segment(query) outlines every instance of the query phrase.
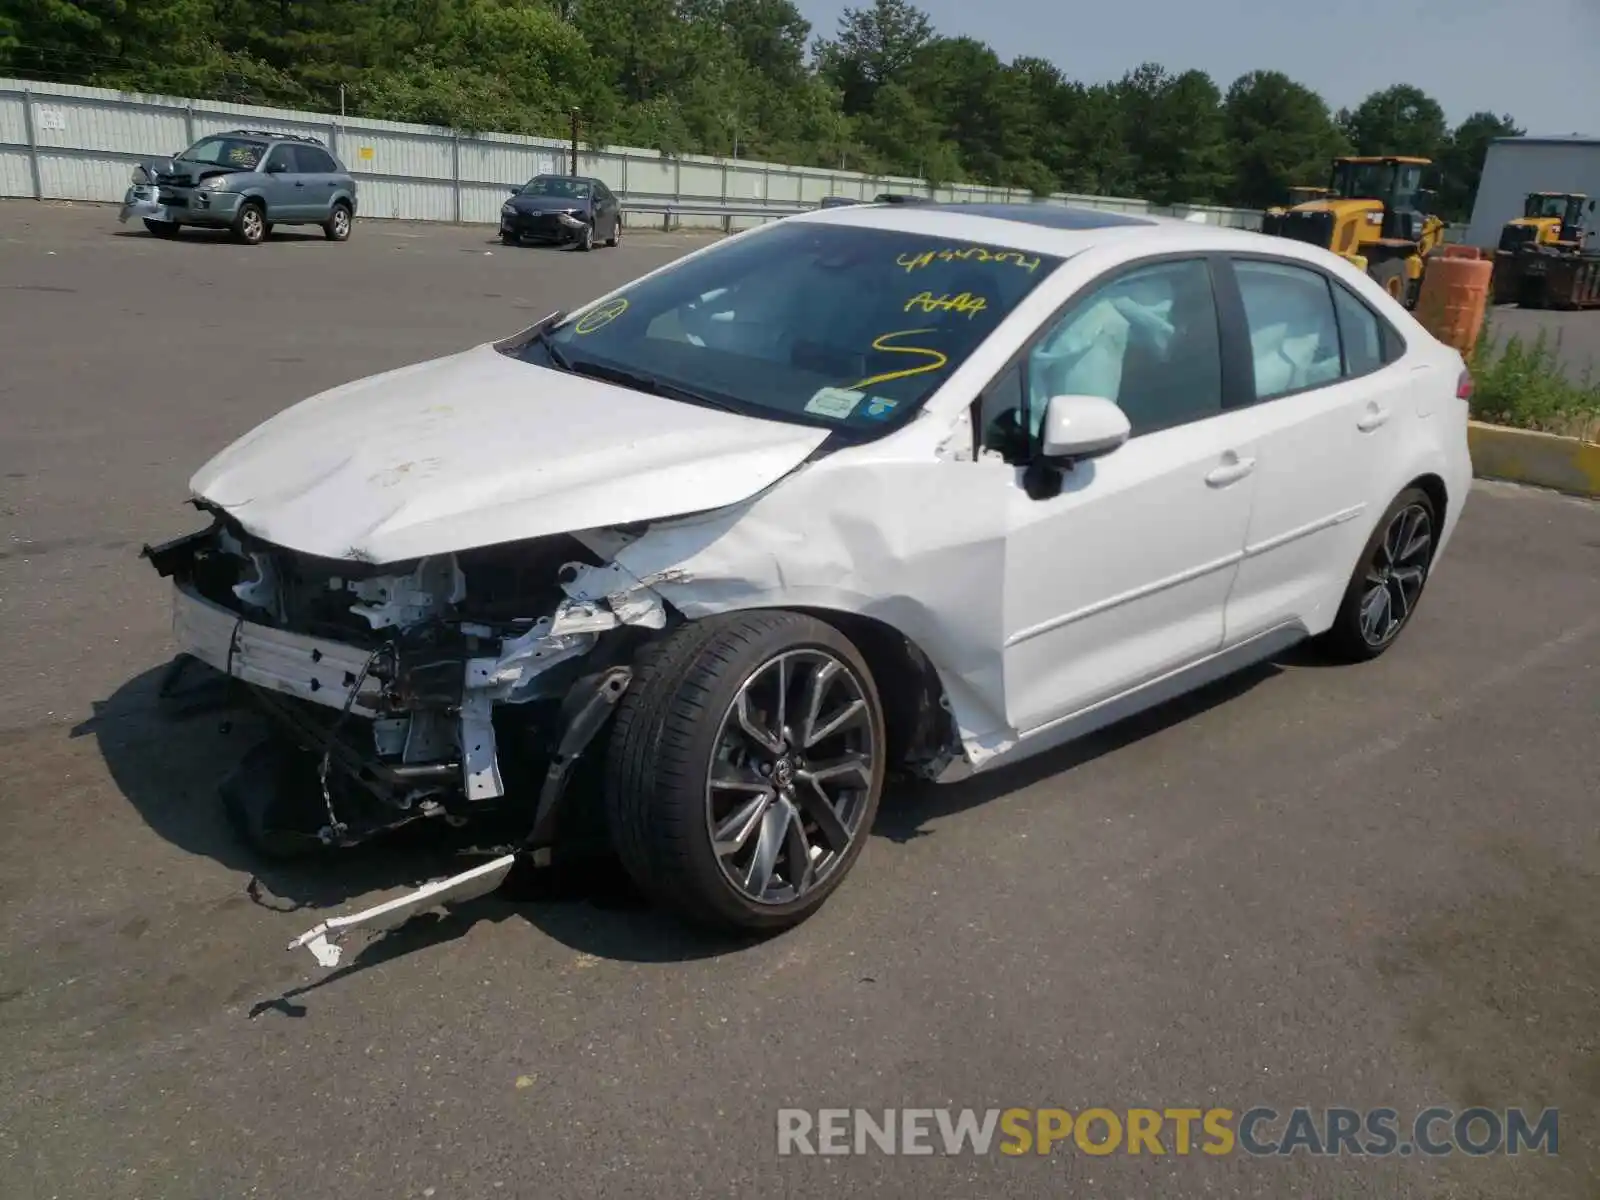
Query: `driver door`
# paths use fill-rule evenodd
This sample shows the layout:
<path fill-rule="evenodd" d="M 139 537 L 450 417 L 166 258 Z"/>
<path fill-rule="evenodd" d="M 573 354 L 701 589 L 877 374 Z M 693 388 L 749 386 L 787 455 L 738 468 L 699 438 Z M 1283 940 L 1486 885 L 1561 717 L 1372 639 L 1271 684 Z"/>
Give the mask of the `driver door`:
<path fill-rule="evenodd" d="M 1003 585 L 1003 676 L 1007 725 L 1025 734 L 1216 653 L 1223 646 L 1225 605 L 1241 561 L 1250 519 L 1256 454 L 1249 413 L 1225 407 L 1222 345 L 1209 263 L 1202 257 L 1142 262 L 1089 286 L 1000 378 L 984 397 L 985 449 L 1004 453 L 1018 470 L 1003 499 L 1009 510 Z M 1067 469 L 1058 492 L 1035 499 L 1023 484 L 1049 396 L 1088 393 L 1115 401 L 1130 419 L 1131 437 L 1117 450 Z"/>

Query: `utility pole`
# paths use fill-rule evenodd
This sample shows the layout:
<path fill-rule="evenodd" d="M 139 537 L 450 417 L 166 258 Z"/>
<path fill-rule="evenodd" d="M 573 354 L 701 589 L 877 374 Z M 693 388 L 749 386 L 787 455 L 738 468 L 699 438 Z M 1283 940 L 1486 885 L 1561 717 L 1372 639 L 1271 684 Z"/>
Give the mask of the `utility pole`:
<path fill-rule="evenodd" d="M 579 149 L 578 145 L 579 127 L 579 107 L 573 106 L 570 110 L 570 134 L 571 142 L 570 149 L 571 165 L 570 174 L 576 176 L 578 172 Z"/>

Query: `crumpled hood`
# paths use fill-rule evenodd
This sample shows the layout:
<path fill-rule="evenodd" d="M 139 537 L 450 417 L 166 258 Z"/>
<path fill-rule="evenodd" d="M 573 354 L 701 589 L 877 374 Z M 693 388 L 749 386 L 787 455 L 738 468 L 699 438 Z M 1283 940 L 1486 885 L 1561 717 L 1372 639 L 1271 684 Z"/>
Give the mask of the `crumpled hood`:
<path fill-rule="evenodd" d="M 486 346 L 379 375 L 322 393 L 279 413 L 217 455 L 190 482 L 194 496 L 222 508 L 261 539 L 307 554 L 382 563 L 582 529 L 669 517 L 731 505 L 758 493 L 803 462 L 826 438 L 827 430 L 721 412 L 522 362 Z"/>

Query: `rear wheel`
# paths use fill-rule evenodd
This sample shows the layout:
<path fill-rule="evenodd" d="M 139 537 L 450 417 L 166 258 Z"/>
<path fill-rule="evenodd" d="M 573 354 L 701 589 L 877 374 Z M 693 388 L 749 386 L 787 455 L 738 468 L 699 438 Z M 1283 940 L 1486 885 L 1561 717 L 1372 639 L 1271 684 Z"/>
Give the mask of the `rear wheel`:
<path fill-rule="evenodd" d="M 577 249 L 582 252 L 592 252 L 594 241 L 594 232 L 593 223 L 584 225 L 578 236 L 577 243 Z"/>
<path fill-rule="evenodd" d="M 143 223 L 148 232 L 154 236 L 164 238 L 174 237 L 178 234 L 180 227 L 177 222 L 144 218 Z"/>
<path fill-rule="evenodd" d="M 1428 578 L 1437 542 L 1438 516 L 1432 499 L 1420 489 L 1410 487 L 1392 503 L 1367 544 L 1350 581 L 1333 625 L 1323 639 L 1328 649 L 1337 657 L 1352 663 L 1378 658 L 1396 641 L 1416 610 Z"/>
<path fill-rule="evenodd" d="M 622 234 L 622 219 L 619 212 L 616 218 L 611 235 L 606 240 L 606 246 L 614 248 L 619 244 Z"/>
<path fill-rule="evenodd" d="M 612 732 L 606 765 L 605 806 L 613 843 L 628 873 L 649 898 L 695 923 L 728 930 L 773 931 L 797 925 L 818 910 L 852 867 L 871 828 L 884 780 L 884 723 L 876 688 L 861 654 L 837 629 L 808 616 L 785 612 L 741 613 L 690 624 L 645 650 Z"/>
<path fill-rule="evenodd" d="M 241 204 L 232 227 L 232 232 L 235 239 L 243 244 L 255 245 L 264 240 L 267 235 L 268 226 L 263 208 L 258 201 L 250 200 Z"/>
<path fill-rule="evenodd" d="M 341 242 L 348 240 L 352 230 L 352 218 L 349 206 L 341 201 L 335 204 L 328 220 L 322 225 L 326 240 Z"/>

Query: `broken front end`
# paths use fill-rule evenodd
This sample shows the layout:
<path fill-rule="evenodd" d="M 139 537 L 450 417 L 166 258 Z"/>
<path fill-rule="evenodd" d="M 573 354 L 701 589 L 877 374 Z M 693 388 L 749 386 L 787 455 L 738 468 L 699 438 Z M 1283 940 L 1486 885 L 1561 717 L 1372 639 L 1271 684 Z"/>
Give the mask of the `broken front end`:
<path fill-rule="evenodd" d="M 573 768 L 631 682 L 630 662 L 639 641 L 668 625 L 669 613 L 655 592 L 566 535 L 380 566 L 304 555 L 255 539 L 228 517 L 216 513 L 211 527 L 143 552 L 174 587 L 173 629 L 180 656 L 201 661 L 235 681 L 317 767 L 286 808 L 234 810 L 258 848 L 272 851 L 297 838 L 344 846 L 415 821 L 435 819 L 457 826 L 491 815 L 503 817 L 511 850 L 549 857 Z"/>

